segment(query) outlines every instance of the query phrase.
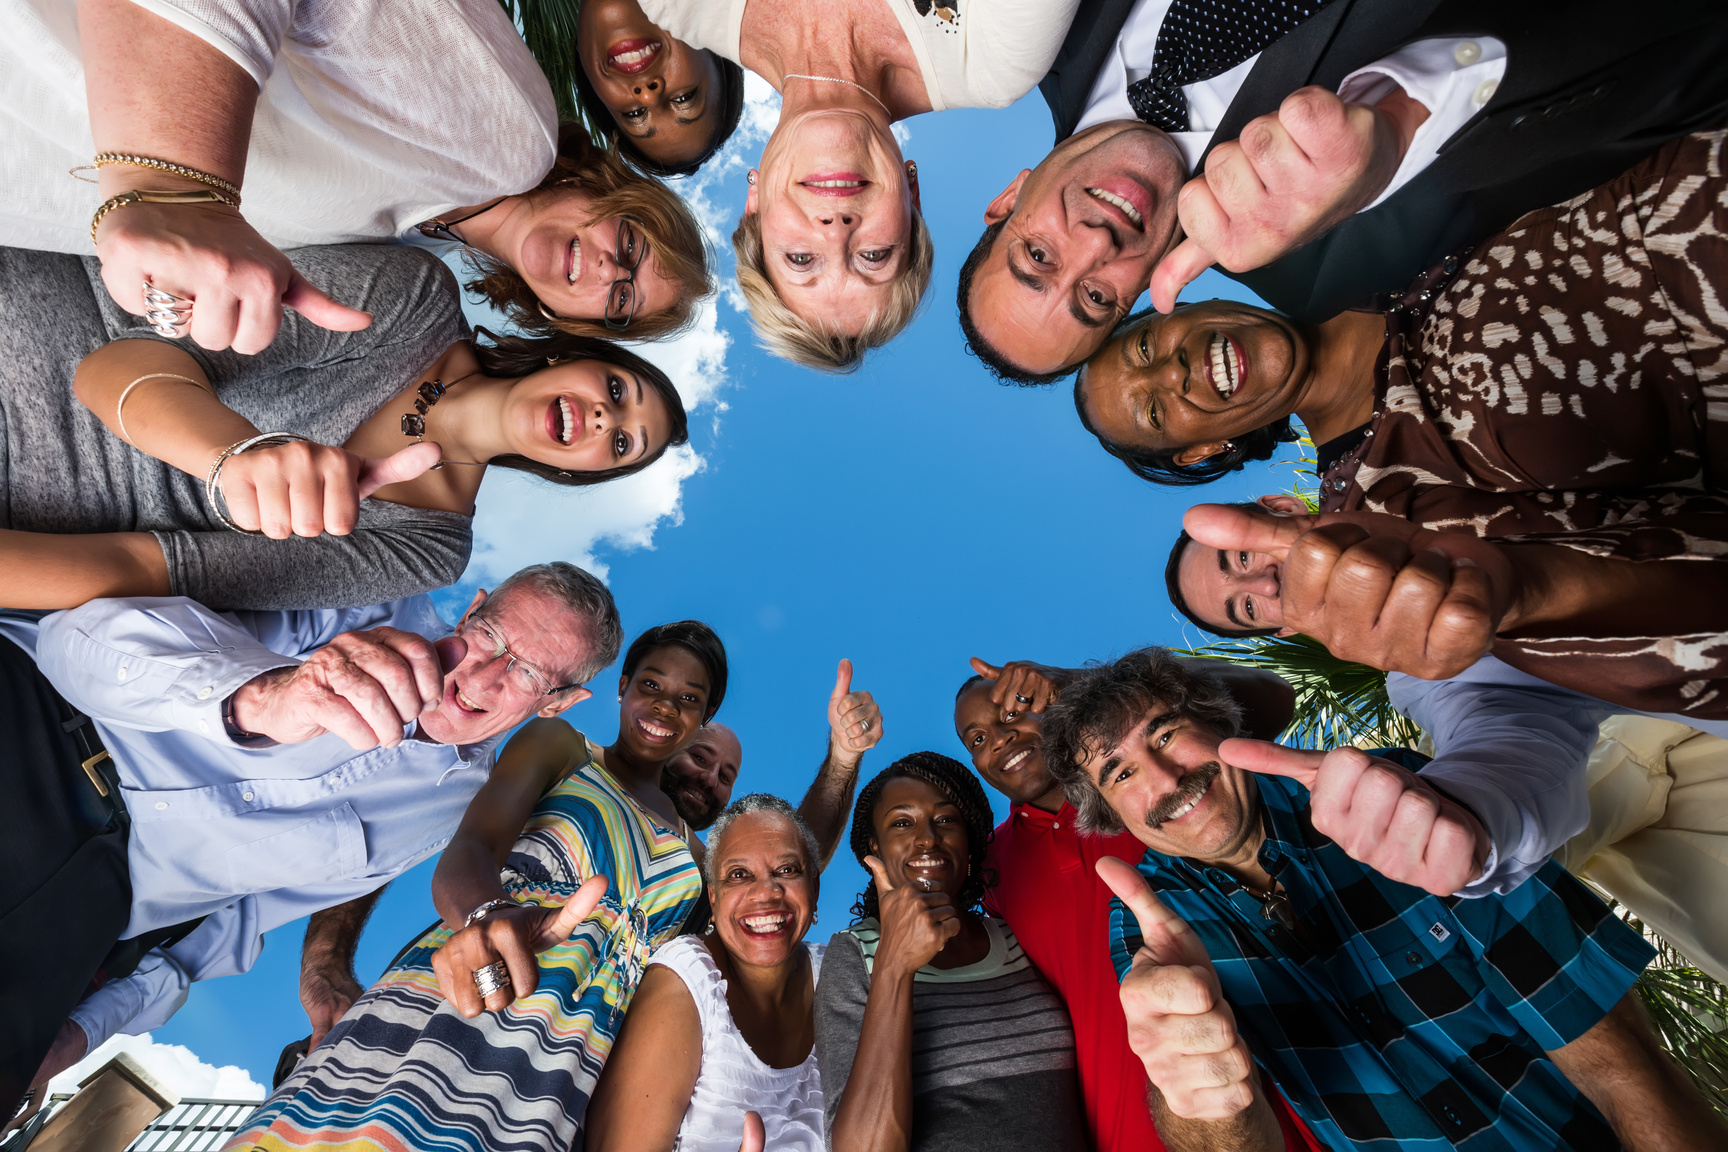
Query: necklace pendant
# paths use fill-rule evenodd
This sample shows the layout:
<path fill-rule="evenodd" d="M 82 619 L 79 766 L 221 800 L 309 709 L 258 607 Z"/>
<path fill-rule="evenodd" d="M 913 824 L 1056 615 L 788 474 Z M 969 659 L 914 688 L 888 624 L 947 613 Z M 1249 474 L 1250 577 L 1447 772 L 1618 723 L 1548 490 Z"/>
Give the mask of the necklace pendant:
<path fill-rule="evenodd" d="M 1275 890 L 1267 896 L 1262 905 L 1262 915 L 1266 921 L 1276 923 L 1287 930 L 1294 931 L 1295 921 L 1288 899 L 1283 892 Z"/>
<path fill-rule="evenodd" d="M 446 386 L 439 380 L 421 382 L 418 388 L 418 394 L 428 407 L 435 404 L 446 390 Z"/>
<path fill-rule="evenodd" d="M 425 416 L 420 413 L 405 413 L 401 419 L 401 430 L 405 436 L 417 438 L 423 437 L 425 433 Z"/>

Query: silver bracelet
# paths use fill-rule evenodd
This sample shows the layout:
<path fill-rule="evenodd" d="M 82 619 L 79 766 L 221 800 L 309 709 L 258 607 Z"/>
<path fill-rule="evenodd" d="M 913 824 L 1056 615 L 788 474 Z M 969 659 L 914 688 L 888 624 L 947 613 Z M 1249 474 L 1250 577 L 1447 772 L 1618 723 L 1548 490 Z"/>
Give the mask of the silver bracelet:
<path fill-rule="evenodd" d="M 463 927 L 465 929 L 484 919 L 493 911 L 499 908 L 519 908 L 528 906 L 509 899 L 494 899 L 483 903 L 470 912 L 464 922 Z"/>
<path fill-rule="evenodd" d="M 264 535 L 261 531 L 241 528 L 232 520 L 219 500 L 221 470 L 230 457 L 256 448 L 271 447 L 294 442 L 307 442 L 308 438 L 297 434 L 282 432 L 268 432 L 237 442 L 220 452 L 213 462 L 206 480 L 205 490 L 207 502 L 218 521 L 230 530 L 243 535 L 258 536 Z"/>

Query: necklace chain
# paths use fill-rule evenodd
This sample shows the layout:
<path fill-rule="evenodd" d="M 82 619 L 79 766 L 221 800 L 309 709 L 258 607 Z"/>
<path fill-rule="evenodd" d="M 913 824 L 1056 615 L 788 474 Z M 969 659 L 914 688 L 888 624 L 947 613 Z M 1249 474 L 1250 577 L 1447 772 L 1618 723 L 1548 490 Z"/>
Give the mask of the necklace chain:
<path fill-rule="evenodd" d="M 788 73 L 784 75 L 784 79 L 804 79 L 814 81 L 836 83 L 850 86 L 864 93 L 877 103 L 892 122 L 894 118 L 892 114 L 884 103 L 871 91 L 858 83 L 841 78 L 816 75 Z"/>
<path fill-rule="evenodd" d="M 414 411 L 404 413 L 401 419 L 401 430 L 404 436 L 411 438 L 417 443 L 423 442 L 426 430 L 426 415 L 450 390 L 479 372 L 470 372 L 447 385 L 437 379 L 422 382 L 419 386 L 413 404 Z M 441 459 L 439 463 L 432 466 L 432 470 L 439 470 L 448 463 L 485 467 L 484 463 Z"/>

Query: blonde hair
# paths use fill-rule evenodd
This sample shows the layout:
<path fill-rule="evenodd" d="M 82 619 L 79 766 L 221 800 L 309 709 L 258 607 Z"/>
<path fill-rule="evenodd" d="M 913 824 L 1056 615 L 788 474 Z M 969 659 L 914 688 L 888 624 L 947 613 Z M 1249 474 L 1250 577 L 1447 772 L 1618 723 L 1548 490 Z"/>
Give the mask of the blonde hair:
<path fill-rule="evenodd" d="M 649 315 L 638 313 L 626 330 L 612 331 L 599 320 L 548 315 L 524 279 L 507 265 L 472 248 L 466 254 L 476 276 L 465 285 L 503 312 L 512 323 L 532 335 L 566 334 L 636 342 L 670 338 L 690 328 L 696 317 L 697 305 L 715 290 L 701 229 L 685 202 L 658 180 L 629 170 L 614 149 L 596 146 L 581 125 L 561 124 L 558 155 L 550 172 L 528 196 L 537 197 L 571 187 L 592 197 L 590 222 L 622 215 L 634 216 L 650 244 L 650 263 L 680 289 L 669 310 Z"/>
<path fill-rule="evenodd" d="M 784 303 L 767 274 L 759 213 L 746 213 L 732 235 L 738 283 L 745 298 L 753 326 L 762 345 L 773 354 L 802 366 L 829 373 L 850 373 L 862 365 L 865 352 L 893 340 L 910 324 L 920 309 L 930 282 L 934 252 L 931 237 L 920 212 L 913 208 L 907 264 L 892 283 L 887 305 L 870 315 L 857 336 L 843 335 L 800 317 Z"/>

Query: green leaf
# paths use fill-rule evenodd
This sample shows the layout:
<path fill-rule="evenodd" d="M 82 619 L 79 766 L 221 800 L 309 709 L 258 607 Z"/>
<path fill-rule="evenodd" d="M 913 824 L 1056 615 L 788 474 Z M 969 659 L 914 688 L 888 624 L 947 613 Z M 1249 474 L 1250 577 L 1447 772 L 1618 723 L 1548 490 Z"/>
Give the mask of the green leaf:
<path fill-rule="evenodd" d="M 588 123 L 578 104 L 576 92 L 576 71 L 580 66 L 576 49 L 580 0 L 500 0 L 501 6 L 522 33 L 525 43 L 550 82 L 556 100 L 560 120 L 584 123 L 597 144 L 605 145 L 604 127 Z"/>

